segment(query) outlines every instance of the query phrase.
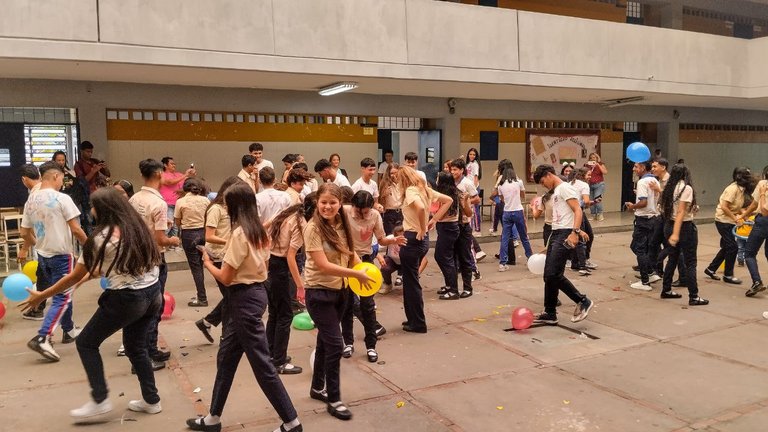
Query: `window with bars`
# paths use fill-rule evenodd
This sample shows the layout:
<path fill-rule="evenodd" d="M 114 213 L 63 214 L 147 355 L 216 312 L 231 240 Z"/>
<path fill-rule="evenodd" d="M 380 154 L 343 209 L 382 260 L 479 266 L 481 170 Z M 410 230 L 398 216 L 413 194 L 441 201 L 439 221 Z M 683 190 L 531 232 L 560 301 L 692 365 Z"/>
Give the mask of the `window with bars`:
<path fill-rule="evenodd" d="M 637 1 L 627 1 L 626 10 L 626 16 L 629 18 L 639 19 L 643 18 L 643 8 L 641 3 Z"/>

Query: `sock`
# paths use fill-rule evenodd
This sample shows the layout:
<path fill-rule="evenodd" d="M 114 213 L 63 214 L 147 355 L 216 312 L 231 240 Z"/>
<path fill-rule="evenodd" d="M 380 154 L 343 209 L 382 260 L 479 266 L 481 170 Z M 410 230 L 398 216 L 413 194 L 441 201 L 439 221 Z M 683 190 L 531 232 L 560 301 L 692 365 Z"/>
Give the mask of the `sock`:
<path fill-rule="evenodd" d="M 203 323 L 209 330 L 212 326 L 212 324 L 207 321 L 208 320 L 203 319 Z"/>
<path fill-rule="evenodd" d="M 336 401 L 338 402 L 334 402 L 330 403 L 331 406 L 335 408 L 339 408 L 336 410 L 342 412 L 347 410 L 346 406 L 343 406 L 343 402 L 341 401 Z M 341 407 L 341 408 L 338 407 L 342 406 Z"/>
<path fill-rule="evenodd" d="M 279 428 L 272 432 L 282 432 L 283 430 L 288 431 L 290 431 L 299 426 L 300 424 L 298 417 L 296 418 L 290 422 L 285 423 Z"/>
<path fill-rule="evenodd" d="M 207 416 L 203 418 L 203 423 L 206 425 L 215 425 L 221 423 L 220 418 L 220 416 L 216 416 L 209 414 Z"/>

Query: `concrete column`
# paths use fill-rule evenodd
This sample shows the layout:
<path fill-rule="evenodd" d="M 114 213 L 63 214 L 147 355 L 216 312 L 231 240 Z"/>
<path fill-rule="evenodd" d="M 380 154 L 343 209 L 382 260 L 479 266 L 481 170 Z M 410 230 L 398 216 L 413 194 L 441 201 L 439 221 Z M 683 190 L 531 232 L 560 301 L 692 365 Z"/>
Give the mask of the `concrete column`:
<path fill-rule="evenodd" d="M 676 29 L 681 30 L 683 26 L 683 4 L 682 0 L 668 0 L 668 2 L 660 7 L 661 21 L 661 27 L 663 28 Z"/>
<path fill-rule="evenodd" d="M 662 152 L 662 154 L 672 165 L 680 158 L 679 151 L 679 121 L 673 121 L 668 123 L 658 123 L 657 132 L 657 143 Z"/>
<path fill-rule="evenodd" d="M 77 107 L 80 127 L 79 134 L 80 141 L 90 141 L 94 146 L 94 157 L 103 158 L 108 164 L 110 160 L 109 150 L 107 142 L 106 107 L 100 104 L 84 104 Z"/>
<path fill-rule="evenodd" d="M 461 129 L 461 118 L 457 115 L 449 115 L 449 116 L 437 119 L 436 125 L 438 129 L 442 130 L 442 152 L 441 157 L 443 161 L 448 157 L 454 157 L 460 153 Z"/>

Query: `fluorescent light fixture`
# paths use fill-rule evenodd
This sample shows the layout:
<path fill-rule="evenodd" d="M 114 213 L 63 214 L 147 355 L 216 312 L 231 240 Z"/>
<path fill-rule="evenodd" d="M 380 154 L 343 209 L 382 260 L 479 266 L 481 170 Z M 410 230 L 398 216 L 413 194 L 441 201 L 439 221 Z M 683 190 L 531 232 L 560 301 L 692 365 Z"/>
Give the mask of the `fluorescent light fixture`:
<path fill-rule="evenodd" d="M 607 108 L 613 108 L 625 105 L 631 104 L 645 100 L 645 97 L 641 96 L 634 96 L 636 97 L 631 97 L 614 99 L 605 101 Z"/>
<path fill-rule="evenodd" d="M 339 82 L 323 88 L 317 92 L 322 96 L 329 96 L 352 90 L 358 88 L 358 83 L 354 82 Z"/>

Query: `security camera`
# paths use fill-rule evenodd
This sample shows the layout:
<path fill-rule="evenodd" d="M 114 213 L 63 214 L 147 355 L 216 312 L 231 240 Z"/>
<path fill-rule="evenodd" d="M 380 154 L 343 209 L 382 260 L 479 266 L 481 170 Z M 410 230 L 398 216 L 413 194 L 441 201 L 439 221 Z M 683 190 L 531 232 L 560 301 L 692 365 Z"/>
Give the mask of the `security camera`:
<path fill-rule="evenodd" d="M 454 114 L 455 113 L 455 109 L 457 102 L 455 98 L 449 98 L 447 102 L 447 104 L 449 108 L 449 112 L 450 114 Z"/>

